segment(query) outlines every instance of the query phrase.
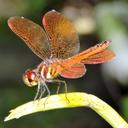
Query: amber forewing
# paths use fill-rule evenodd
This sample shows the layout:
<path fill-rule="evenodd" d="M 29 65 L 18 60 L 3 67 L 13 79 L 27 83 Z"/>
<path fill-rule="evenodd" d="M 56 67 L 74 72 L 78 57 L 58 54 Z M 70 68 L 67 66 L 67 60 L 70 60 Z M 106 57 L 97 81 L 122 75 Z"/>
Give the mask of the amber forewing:
<path fill-rule="evenodd" d="M 31 48 L 34 53 L 42 59 L 46 59 L 46 58 L 50 57 L 51 53 L 49 47 L 48 41 L 46 35 L 44 31 L 40 26 L 33 22 L 28 19 L 21 17 L 10 17 L 8 21 L 8 25 L 12 31 L 16 34 L 22 39 L 23 39 L 28 46 L 30 48 Z"/>
<path fill-rule="evenodd" d="M 78 34 L 77 34 L 75 29 L 73 25 L 68 19 L 58 12 L 54 11 L 49 11 L 49 12 L 45 14 L 42 21 L 46 32 L 49 38 L 51 49 L 52 57 L 55 58 L 67 58 L 72 56 L 79 52 L 79 41 Z"/>

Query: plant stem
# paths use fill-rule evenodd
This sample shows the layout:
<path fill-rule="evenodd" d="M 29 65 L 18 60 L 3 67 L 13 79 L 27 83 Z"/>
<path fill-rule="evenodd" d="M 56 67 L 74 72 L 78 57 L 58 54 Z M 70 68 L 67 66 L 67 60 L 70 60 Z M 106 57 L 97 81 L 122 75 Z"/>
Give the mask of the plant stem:
<path fill-rule="evenodd" d="M 18 118 L 25 115 L 31 114 L 36 112 L 45 111 L 56 109 L 65 108 L 79 107 L 81 106 L 88 107 L 92 109 L 96 112 L 105 120 L 114 128 L 128 128 L 128 125 L 122 117 L 111 107 L 106 103 L 100 99 L 93 95 L 85 93 L 75 92 L 71 92 L 73 93 L 67 93 L 66 96 L 63 94 L 52 95 L 49 97 L 43 98 L 40 100 L 32 101 L 27 103 L 20 106 L 19 106 L 13 110 L 11 110 L 9 116 L 6 117 L 4 121 L 7 121 L 16 118 Z M 67 99 L 68 97 L 68 101 Z"/>

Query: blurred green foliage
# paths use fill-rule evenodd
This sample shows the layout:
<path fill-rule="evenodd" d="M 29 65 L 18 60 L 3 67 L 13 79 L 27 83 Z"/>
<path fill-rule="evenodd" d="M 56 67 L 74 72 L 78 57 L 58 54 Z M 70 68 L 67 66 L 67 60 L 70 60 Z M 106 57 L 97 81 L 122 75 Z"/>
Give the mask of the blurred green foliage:
<path fill-rule="evenodd" d="M 122 111 L 123 114 L 127 121 L 128 119 L 128 96 L 124 96 L 121 101 Z"/>

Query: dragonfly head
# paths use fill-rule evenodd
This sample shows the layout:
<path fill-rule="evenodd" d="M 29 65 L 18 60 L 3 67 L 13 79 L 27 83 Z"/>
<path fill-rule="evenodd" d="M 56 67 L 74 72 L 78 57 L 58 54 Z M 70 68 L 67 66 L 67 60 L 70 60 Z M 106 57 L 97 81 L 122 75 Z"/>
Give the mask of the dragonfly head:
<path fill-rule="evenodd" d="M 36 74 L 35 70 L 28 69 L 28 71 L 27 69 L 23 75 L 23 80 L 26 85 L 30 87 L 36 86 L 38 84 L 37 73 Z"/>

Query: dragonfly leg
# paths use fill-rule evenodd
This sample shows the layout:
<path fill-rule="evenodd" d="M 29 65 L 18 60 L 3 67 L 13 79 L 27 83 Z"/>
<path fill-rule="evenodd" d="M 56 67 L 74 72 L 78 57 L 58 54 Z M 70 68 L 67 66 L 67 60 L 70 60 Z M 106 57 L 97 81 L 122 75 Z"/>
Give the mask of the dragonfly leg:
<path fill-rule="evenodd" d="M 55 82 L 59 83 L 58 87 L 59 86 L 61 85 L 59 84 L 62 83 L 64 84 L 65 92 L 65 96 L 68 102 L 70 103 L 69 98 L 68 100 L 67 93 L 68 91 L 66 82 L 62 80 L 55 79 L 51 81 L 47 81 L 50 82 Z M 59 90 L 58 88 L 60 88 L 60 87 L 57 88 L 57 93 L 58 95 Z"/>
<path fill-rule="evenodd" d="M 42 84 L 40 88 L 40 92 L 39 101 L 41 99 L 46 90 L 45 86 L 43 85 Z"/>
<path fill-rule="evenodd" d="M 44 103 L 44 109 L 45 107 L 46 101 L 47 101 L 50 95 L 50 91 L 48 87 L 44 81 L 43 83 L 43 87 L 44 85 L 45 90 L 43 90 L 44 93 L 46 89 L 47 91 L 48 95 L 47 95 L 45 100 Z M 42 97 L 42 96 L 41 95 L 41 97 Z"/>
<path fill-rule="evenodd" d="M 57 95 L 59 93 L 61 82 L 58 82 L 56 93 Z"/>
<path fill-rule="evenodd" d="M 38 102 L 39 102 L 46 90 L 46 87 L 43 81 L 43 83 L 38 82 L 38 85 L 36 94 L 34 98 L 34 101 L 38 99 Z M 38 98 L 38 97 L 39 97 L 40 98 Z"/>
<path fill-rule="evenodd" d="M 41 86 L 40 82 L 38 82 L 38 85 L 36 94 L 34 98 L 34 101 L 37 100 L 37 99 L 39 95 Z"/>
<path fill-rule="evenodd" d="M 43 84 L 47 91 L 48 95 L 49 97 L 50 95 L 50 91 L 48 87 L 45 82 Z"/>
<path fill-rule="evenodd" d="M 64 84 L 65 92 L 65 96 L 68 102 L 70 103 L 70 102 L 67 96 L 68 88 L 67 90 L 67 85 L 65 81 L 60 81 Z"/>

